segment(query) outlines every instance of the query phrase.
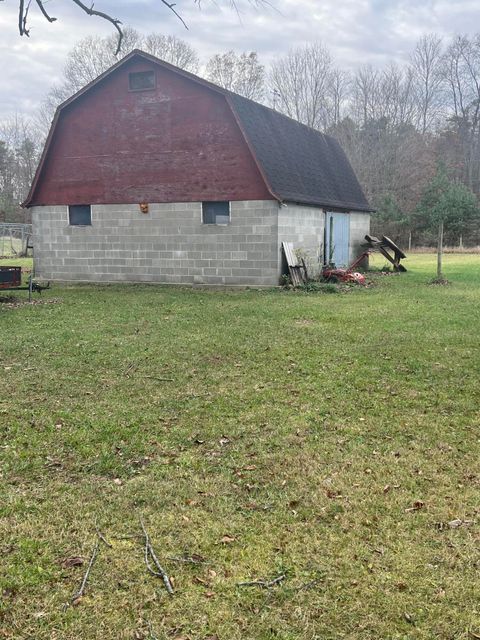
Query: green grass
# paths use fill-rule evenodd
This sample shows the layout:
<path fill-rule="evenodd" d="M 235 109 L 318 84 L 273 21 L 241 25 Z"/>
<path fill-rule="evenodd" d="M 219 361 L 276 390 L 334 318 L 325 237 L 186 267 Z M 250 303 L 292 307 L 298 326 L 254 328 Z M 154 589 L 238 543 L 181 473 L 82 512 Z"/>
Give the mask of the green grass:
<path fill-rule="evenodd" d="M 407 260 L 408 274 L 376 277 L 376 286 L 341 295 L 283 291 L 216 292 L 154 286 L 55 286 L 41 298 L 58 302 L 12 308 L 0 305 L 0 638 L 47 640 L 174 639 L 263 640 L 466 639 L 480 633 L 478 572 L 479 514 L 479 399 L 480 255 L 445 255 L 445 272 L 452 284 L 444 287 L 425 284 L 435 273 L 435 255 L 415 255 Z M 174 580 L 175 597 L 169 598 L 161 582 L 145 571 L 141 539 L 129 537 L 140 532 L 139 518 L 143 517 L 158 556 Z M 96 521 L 114 548 L 101 547 L 81 603 L 63 610 L 80 583 L 94 543 Z M 284 573 L 287 578 L 270 589 L 237 586 L 242 580 L 271 579 Z M 184 554 L 200 554 L 210 564 L 192 565 L 171 560 Z M 84 557 L 83 567 L 62 567 L 65 558 Z M 475 523 L 451 529 L 444 524 L 457 518 Z"/>

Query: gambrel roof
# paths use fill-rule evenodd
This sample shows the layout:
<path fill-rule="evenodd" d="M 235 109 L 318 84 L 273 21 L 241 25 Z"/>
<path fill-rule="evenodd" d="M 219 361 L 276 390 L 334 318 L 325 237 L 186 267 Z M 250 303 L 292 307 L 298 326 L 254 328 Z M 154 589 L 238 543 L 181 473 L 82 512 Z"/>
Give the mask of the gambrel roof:
<path fill-rule="evenodd" d="M 251 147 L 272 191 L 283 200 L 350 210 L 367 211 L 371 210 L 353 170 L 343 150 L 335 139 L 255 102 L 234 94 L 230 94 L 230 101 L 242 129 Z"/>
<path fill-rule="evenodd" d="M 177 74 L 224 96 L 229 105 L 267 187 L 273 197 L 281 201 L 287 201 L 338 209 L 368 212 L 372 210 L 364 195 L 353 170 L 343 150 L 334 138 L 302 124 L 272 109 L 228 91 L 195 75 L 176 67 L 140 50 L 134 50 L 113 66 L 58 107 L 30 192 L 22 206 L 31 206 L 37 184 L 41 178 L 42 170 L 61 111 L 132 59 L 138 57 Z"/>

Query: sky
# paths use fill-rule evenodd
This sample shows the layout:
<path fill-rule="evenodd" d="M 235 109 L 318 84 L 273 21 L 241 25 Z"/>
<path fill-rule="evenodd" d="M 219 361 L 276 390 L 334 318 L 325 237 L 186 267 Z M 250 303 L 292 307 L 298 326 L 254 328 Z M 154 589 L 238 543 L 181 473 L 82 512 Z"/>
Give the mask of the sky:
<path fill-rule="evenodd" d="M 228 0 L 202 0 L 200 8 L 193 0 L 177 0 L 176 7 L 189 26 L 187 31 L 175 16 L 158 0 L 96 0 L 95 8 L 106 12 L 143 33 L 157 32 L 182 38 L 197 50 L 204 63 L 212 54 L 232 49 L 239 53 L 243 51 L 257 51 L 262 61 L 266 64 L 288 53 L 290 49 L 308 42 L 318 41 L 326 45 L 338 65 L 352 70 L 366 62 L 380 67 L 392 60 L 400 63 L 407 59 L 417 40 L 424 34 L 435 32 L 447 40 L 455 34 L 472 34 L 480 30 L 480 0 L 269 0 L 269 4 L 257 8 L 246 0 L 237 0 L 238 13 L 230 7 Z M 41 15 L 33 1 L 29 17 L 30 37 L 19 37 L 18 32 L 18 0 L 0 0 L 0 123 L 17 113 L 33 116 L 52 84 L 59 81 L 67 54 L 75 42 L 88 35 L 106 36 L 114 32 L 112 25 L 98 18 L 87 16 L 69 0 L 46 0 L 45 6 L 50 14 L 57 17 L 57 22 L 49 24 Z"/>

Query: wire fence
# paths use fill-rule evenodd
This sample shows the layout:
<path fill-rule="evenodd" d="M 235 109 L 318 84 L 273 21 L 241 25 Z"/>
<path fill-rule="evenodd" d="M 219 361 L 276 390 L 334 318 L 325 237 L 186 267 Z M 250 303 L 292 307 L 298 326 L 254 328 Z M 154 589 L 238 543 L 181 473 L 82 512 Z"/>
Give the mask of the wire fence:
<path fill-rule="evenodd" d="M 33 247 L 32 236 L 32 224 L 10 223 L 6 223 L 0 222 L 0 258 L 26 257 Z"/>

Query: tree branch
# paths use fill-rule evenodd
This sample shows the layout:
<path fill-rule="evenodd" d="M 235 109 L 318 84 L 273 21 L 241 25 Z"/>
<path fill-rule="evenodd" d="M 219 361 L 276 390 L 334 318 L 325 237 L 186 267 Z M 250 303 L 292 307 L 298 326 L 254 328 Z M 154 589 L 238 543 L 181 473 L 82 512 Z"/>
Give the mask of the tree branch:
<path fill-rule="evenodd" d="M 31 0 L 28 3 L 26 9 L 24 7 L 24 0 L 19 0 L 19 13 L 18 20 L 19 32 L 21 36 L 24 35 L 29 37 L 29 30 L 26 28 L 28 15 Z"/>
<path fill-rule="evenodd" d="M 36 0 L 36 2 L 42 14 L 47 20 L 47 21 L 51 23 L 57 20 L 57 18 L 55 17 L 50 16 L 45 9 L 43 4 L 43 0 Z"/>
<path fill-rule="evenodd" d="M 115 55 L 119 55 L 124 35 L 123 31 L 121 27 L 122 23 L 119 19 L 113 17 L 107 13 L 94 9 L 94 2 L 89 6 L 81 0 L 70 0 L 75 4 L 84 12 L 88 15 L 99 17 L 109 22 L 114 26 L 118 33 L 118 40 Z M 28 3 L 25 9 L 25 0 L 19 0 L 18 25 L 19 32 L 21 36 L 29 36 L 29 31 L 27 28 L 27 21 L 30 5 L 32 0 L 28 0 Z M 176 9 L 176 3 L 168 0 L 160 0 L 160 2 L 170 10 L 181 22 L 187 30 L 188 26 L 183 18 Z M 57 19 L 49 14 L 45 8 L 44 4 L 45 0 L 35 0 L 37 5 L 45 19 L 51 23 L 56 21 Z M 250 3 L 256 5 L 265 4 L 271 6 L 269 0 L 249 0 Z M 238 9 L 236 0 L 229 0 L 230 4 L 238 13 Z M 201 0 L 193 0 L 200 6 Z"/>
<path fill-rule="evenodd" d="M 258 586 L 262 588 L 269 588 L 279 583 L 285 579 L 287 575 L 283 574 L 269 581 L 263 580 L 259 580 L 249 581 L 237 583 L 237 586 L 244 587 L 254 586 Z"/>
<path fill-rule="evenodd" d="M 76 591 L 69 602 L 74 603 L 83 597 L 90 572 L 95 561 L 99 550 L 99 539 L 97 538 L 96 542 L 91 555 L 90 560 L 82 580 L 80 587 L 77 592 Z"/>
<path fill-rule="evenodd" d="M 151 543 L 149 535 L 142 520 L 140 520 L 142 531 L 144 535 L 145 546 L 144 549 L 144 558 L 146 566 L 149 572 L 156 576 L 161 578 L 169 595 L 173 595 L 174 591 L 168 575 L 159 562 Z M 151 567 L 149 560 L 149 555 L 155 565 L 156 570 Z"/>
<path fill-rule="evenodd" d="M 122 24 L 120 20 L 112 17 L 108 14 L 101 11 L 98 11 L 93 8 L 93 3 L 90 8 L 80 0 L 72 0 L 75 4 L 81 8 L 87 15 L 92 16 L 96 16 L 108 21 L 115 27 L 119 34 L 117 44 L 117 48 L 115 52 L 116 56 L 120 51 L 123 38 L 123 32 L 120 26 Z"/>
<path fill-rule="evenodd" d="M 186 23 L 179 13 L 176 11 L 174 7 L 176 6 L 175 3 L 170 3 L 166 0 L 161 0 L 162 3 L 169 8 L 182 23 L 184 27 L 188 30 L 188 27 Z"/>

